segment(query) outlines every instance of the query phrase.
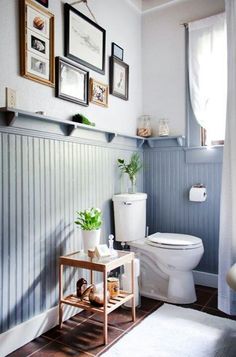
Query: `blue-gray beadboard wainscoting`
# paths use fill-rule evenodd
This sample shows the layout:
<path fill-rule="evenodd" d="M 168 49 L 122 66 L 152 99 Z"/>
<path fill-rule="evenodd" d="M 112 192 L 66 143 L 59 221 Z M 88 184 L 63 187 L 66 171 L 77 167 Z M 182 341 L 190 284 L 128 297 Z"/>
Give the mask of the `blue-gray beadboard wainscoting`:
<path fill-rule="evenodd" d="M 221 151 L 214 156 L 214 152 L 209 152 L 199 149 L 194 150 L 181 148 L 165 147 L 158 147 L 160 148 L 144 149 L 144 190 L 148 193 L 147 214 L 147 223 L 150 229 L 149 233 L 159 232 L 171 232 L 189 234 L 202 238 L 205 251 L 204 255 L 197 269 L 204 272 L 213 273 L 217 273 L 218 269 L 218 249 L 219 227 L 220 197 L 222 161 L 222 148 L 214 149 L 208 149 Z M 201 203 L 188 201 L 189 188 L 196 183 L 201 183 L 207 186 L 207 201 Z M 188 160 L 189 150 L 192 155 Z"/>
<path fill-rule="evenodd" d="M 111 199 L 114 193 L 120 192 L 121 188 L 119 173 L 116 163 L 118 157 L 128 159 L 136 148 L 136 144 L 127 140 L 119 144 L 108 144 L 102 141 L 82 140 L 75 137 L 69 138 L 50 135 L 21 129 L 0 127 L 0 279 L 0 329 L 1 333 L 26 320 L 56 305 L 58 301 L 58 286 L 57 259 L 59 255 L 70 253 L 81 248 L 81 241 L 78 228 L 74 225 L 75 211 L 90 207 L 94 205 L 101 208 L 103 212 L 104 223 L 102 231 L 102 242 L 108 242 L 108 234 L 114 231 L 112 205 Z M 139 191 L 143 190 L 142 174 L 138 183 Z M 76 283 L 76 278 L 73 274 L 72 285 Z M 68 283 L 71 273 L 68 272 L 66 278 Z"/>
<path fill-rule="evenodd" d="M 58 288 L 57 259 L 59 255 L 68 253 L 81 248 L 79 231 L 74 224 L 75 211 L 95 205 L 102 208 L 104 219 L 102 241 L 106 242 L 109 233 L 114 232 L 112 204 L 111 199 L 112 195 L 126 189 L 126 183 L 120 180 L 116 162 L 118 157 L 129 158 L 134 150 L 138 150 L 144 159 L 144 174 L 139 175 L 138 190 L 148 192 L 147 221 L 151 232 L 159 231 L 180 232 L 194 234 L 204 239 L 205 254 L 199 267 L 201 271 L 217 273 L 219 199 L 221 170 L 221 163 L 186 163 L 186 152 L 184 148 L 174 146 L 137 149 L 135 140 L 127 138 L 118 138 L 108 144 L 101 133 L 89 133 L 89 138 L 82 138 L 75 134 L 71 137 L 65 136 L 48 129 L 47 133 L 25 128 L 9 127 L 3 124 L 0 128 L 0 292 L 0 329 L 1 333 L 55 306 L 58 300 Z M 188 191 L 191 185 L 199 182 L 206 184 L 208 192 L 208 201 L 202 204 L 188 202 Z M 77 278 L 72 271 L 66 271 L 68 289 L 71 278 L 74 286 Z"/>

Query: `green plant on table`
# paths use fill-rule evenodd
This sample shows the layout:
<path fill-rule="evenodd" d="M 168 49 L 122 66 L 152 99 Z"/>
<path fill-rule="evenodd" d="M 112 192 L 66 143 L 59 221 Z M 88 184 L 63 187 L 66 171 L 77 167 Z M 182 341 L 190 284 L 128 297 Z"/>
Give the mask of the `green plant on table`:
<path fill-rule="evenodd" d="M 102 213 L 100 209 L 98 208 L 94 208 L 92 207 L 91 209 L 87 209 L 83 211 L 78 211 L 76 212 L 77 216 L 75 223 L 76 224 L 83 230 L 87 230 L 89 231 L 93 230 L 97 230 L 101 227 L 102 223 Z"/>

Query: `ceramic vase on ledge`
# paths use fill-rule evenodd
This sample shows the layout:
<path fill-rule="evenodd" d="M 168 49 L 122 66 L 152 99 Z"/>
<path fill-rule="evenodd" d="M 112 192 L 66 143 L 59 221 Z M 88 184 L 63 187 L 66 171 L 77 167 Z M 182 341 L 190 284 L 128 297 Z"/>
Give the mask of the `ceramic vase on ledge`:
<path fill-rule="evenodd" d="M 82 239 L 84 251 L 84 253 L 88 254 L 88 250 L 94 250 L 97 245 L 99 245 L 100 241 L 101 228 L 96 230 L 82 230 Z"/>

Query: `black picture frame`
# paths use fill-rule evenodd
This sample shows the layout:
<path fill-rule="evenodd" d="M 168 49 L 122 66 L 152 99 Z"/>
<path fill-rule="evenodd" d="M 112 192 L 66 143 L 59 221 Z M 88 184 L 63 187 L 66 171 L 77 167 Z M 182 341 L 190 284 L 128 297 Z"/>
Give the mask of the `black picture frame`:
<path fill-rule="evenodd" d="M 115 57 L 111 56 L 110 58 L 109 75 L 110 94 L 111 94 L 124 100 L 128 100 L 129 92 L 129 65 Z"/>
<path fill-rule="evenodd" d="M 105 60 L 106 38 L 106 31 L 102 27 L 97 24 L 73 7 L 66 3 L 64 6 L 65 27 L 64 34 L 65 56 L 70 59 L 75 61 L 99 73 L 104 74 L 105 72 Z M 88 30 L 83 29 L 83 24 L 90 25 L 85 27 Z M 95 42 L 95 38 L 99 38 L 101 40 L 99 42 Z"/>
<path fill-rule="evenodd" d="M 56 97 L 84 106 L 89 106 L 89 72 L 82 68 L 61 57 L 56 57 Z M 78 74 L 82 76 L 83 83 L 81 87 L 80 79 Z M 83 95 L 78 95 L 81 91 Z M 79 82 L 76 85 L 76 79 Z M 65 77 L 63 84 L 63 76 Z M 69 81 L 71 81 L 71 86 L 70 84 Z M 77 76 L 75 75 L 77 71 Z M 78 85 L 78 88 L 75 86 Z"/>
<path fill-rule="evenodd" d="M 123 61 L 124 53 L 124 52 L 123 48 L 122 48 L 116 44 L 117 43 L 112 42 L 112 56 L 117 58 L 121 60 L 122 61 Z"/>
<path fill-rule="evenodd" d="M 48 8 L 49 4 L 49 0 L 34 0 L 43 6 L 47 8 Z"/>

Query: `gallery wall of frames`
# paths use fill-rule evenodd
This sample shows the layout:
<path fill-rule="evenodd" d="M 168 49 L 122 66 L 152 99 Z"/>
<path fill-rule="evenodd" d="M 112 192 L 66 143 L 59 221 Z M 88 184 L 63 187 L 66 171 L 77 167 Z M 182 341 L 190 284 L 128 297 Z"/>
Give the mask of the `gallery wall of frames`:
<path fill-rule="evenodd" d="M 21 75 L 28 79 L 47 86 L 55 87 L 55 96 L 61 99 L 78 104 L 78 105 L 87 106 L 91 103 L 104 107 L 108 107 L 109 102 L 108 98 L 110 94 L 124 100 L 128 100 L 129 96 L 129 65 L 124 62 L 124 51 L 118 44 L 111 42 L 110 48 L 111 52 L 109 62 L 109 84 L 93 78 L 93 71 L 105 75 L 106 47 L 106 30 L 96 22 L 95 15 L 93 20 L 85 15 L 76 8 L 67 3 L 64 4 L 64 57 L 54 56 L 55 29 L 55 16 L 48 9 L 50 0 L 20 0 L 20 31 L 21 35 L 20 44 L 20 49 Z"/>

